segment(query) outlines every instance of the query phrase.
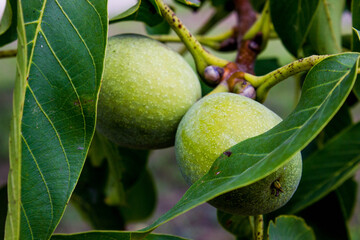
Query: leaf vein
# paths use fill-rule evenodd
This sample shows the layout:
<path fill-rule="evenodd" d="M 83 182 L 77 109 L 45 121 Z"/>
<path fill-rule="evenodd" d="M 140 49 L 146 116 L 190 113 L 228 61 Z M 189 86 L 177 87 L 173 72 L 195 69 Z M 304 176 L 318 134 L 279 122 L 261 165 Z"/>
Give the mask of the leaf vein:
<path fill-rule="evenodd" d="M 71 177 L 70 170 L 70 166 L 68 158 L 66 152 L 59 134 L 54 125 L 52 121 L 48 116 L 44 110 L 41 106 L 41 105 L 38 101 L 36 97 L 29 84 L 27 84 L 27 86 L 33 97 L 36 103 L 41 111 L 52 127 L 56 135 L 63 153 L 67 164 L 69 176 L 68 181 L 69 179 L 68 188 L 70 184 L 70 175 Z"/>
<path fill-rule="evenodd" d="M 23 135 L 22 133 L 21 136 L 25 144 L 35 163 L 45 187 L 48 194 L 50 204 L 51 208 L 51 221 L 49 225 L 48 232 L 52 223 L 54 215 L 53 214 L 53 206 L 52 199 L 50 191 L 48 187 L 48 185 L 37 161 L 31 149 Z"/>
<path fill-rule="evenodd" d="M 86 121 L 82 104 L 80 97 L 78 93 L 68 72 L 64 66 L 61 62 L 52 48 L 45 34 L 42 30 L 40 30 L 48 46 L 54 57 L 59 64 L 59 65 L 62 69 L 66 75 L 72 87 L 75 94 L 76 94 L 77 100 L 79 105 L 83 120 L 84 124 L 84 137 L 83 146 L 85 149 L 86 143 Z"/>
<path fill-rule="evenodd" d="M 31 226 L 25 210 L 23 206 L 22 202 L 20 202 L 21 208 L 25 217 L 26 221 L 28 225 L 31 236 L 31 239 L 35 239 L 34 238 Z"/>

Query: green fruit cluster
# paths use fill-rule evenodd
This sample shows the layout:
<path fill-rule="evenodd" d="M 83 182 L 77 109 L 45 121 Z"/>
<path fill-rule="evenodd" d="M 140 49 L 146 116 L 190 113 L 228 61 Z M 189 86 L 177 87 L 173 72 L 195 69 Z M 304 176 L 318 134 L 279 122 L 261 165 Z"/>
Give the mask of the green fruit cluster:
<path fill-rule="evenodd" d="M 240 142 L 263 133 L 278 124 L 281 120 L 277 115 L 256 101 L 236 94 L 228 93 L 219 93 L 207 96 L 198 101 L 201 96 L 200 84 L 196 75 L 182 57 L 159 42 L 140 35 L 129 34 L 116 36 L 109 39 L 106 57 L 104 76 L 100 93 L 98 107 L 98 120 L 97 127 L 98 131 L 119 145 L 132 148 L 151 149 L 168 147 L 175 144 L 177 162 L 185 179 L 190 184 L 200 179 L 208 171 L 215 160 L 227 149 Z M 302 168 L 302 162 L 300 152 L 286 164 L 267 177 L 246 187 L 240 188 L 215 198 L 209 202 L 222 211 L 234 214 L 247 215 L 255 215 L 264 214 L 275 210 L 282 206 L 290 199 L 297 187 L 301 176 Z"/>

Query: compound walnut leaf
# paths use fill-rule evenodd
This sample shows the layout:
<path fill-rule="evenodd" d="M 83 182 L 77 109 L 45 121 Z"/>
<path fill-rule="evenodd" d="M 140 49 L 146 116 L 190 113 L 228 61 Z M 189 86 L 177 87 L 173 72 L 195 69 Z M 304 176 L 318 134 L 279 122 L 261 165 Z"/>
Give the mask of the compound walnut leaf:
<path fill-rule="evenodd" d="M 91 0 L 78 1 L 74 0 L 27 0 L 18 2 L 19 18 L 18 26 L 19 38 L 17 70 L 18 74 L 14 97 L 14 107 L 10 143 L 10 170 L 9 183 L 10 189 L 9 198 L 11 202 L 8 215 L 6 239 L 48 239 L 59 222 L 79 177 L 95 129 L 96 107 L 102 74 L 107 36 L 107 1 Z"/>

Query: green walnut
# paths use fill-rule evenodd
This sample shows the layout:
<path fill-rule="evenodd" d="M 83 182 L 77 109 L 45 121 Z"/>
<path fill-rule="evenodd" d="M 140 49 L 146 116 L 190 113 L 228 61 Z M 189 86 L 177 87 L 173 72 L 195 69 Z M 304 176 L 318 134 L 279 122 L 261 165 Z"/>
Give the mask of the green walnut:
<path fill-rule="evenodd" d="M 155 149 L 173 146 L 177 127 L 181 119 L 186 112 L 201 96 L 201 87 L 197 76 L 192 69 L 181 56 L 163 44 L 144 36 L 132 34 L 125 34 L 109 38 L 106 55 L 104 75 L 101 88 L 98 105 L 98 118 L 97 127 L 98 131 L 117 144 L 125 147 L 143 149 Z"/>
<path fill-rule="evenodd" d="M 205 97 L 192 106 L 183 118 L 178 128 L 175 145 L 177 162 L 186 181 L 191 184 L 198 180 L 208 171 L 215 160 L 228 149 L 234 145 L 249 138 L 259 135 L 272 128 L 280 122 L 281 118 L 263 105 L 251 99 L 236 94 L 228 93 L 217 93 Z M 291 198 L 299 183 L 302 171 L 302 161 L 300 151 L 290 161 L 270 175 L 250 185 L 232 191 L 219 196 L 208 202 L 218 209 L 228 213 L 242 215 L 254 215 L 265 214 L 275 210 L 282 206 Z"/>

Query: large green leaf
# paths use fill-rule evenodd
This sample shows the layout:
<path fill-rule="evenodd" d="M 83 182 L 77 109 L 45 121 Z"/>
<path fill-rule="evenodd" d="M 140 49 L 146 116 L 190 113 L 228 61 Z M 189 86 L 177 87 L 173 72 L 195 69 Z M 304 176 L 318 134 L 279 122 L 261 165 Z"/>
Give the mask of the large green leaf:
<path fill-rule="evenodd" d="M 299 56 L 301 48 L 305 40 L 310 29 L 311 24 L 314 17 L 319 4 L 319 0 L 294 0 L 290 1 L 286 0 L 270 0 L 270 4 L 271 16 L 275 29 L 282 42 L 289 52 L 295 56 Z"/>
<path fill-rule="evenodd" d="M 15 40 L 17 37 L 17 0 L 7 0 L 6 5 L 5 11 L 0 23 L 0 47 Z"/>
<path fill-rule="evenodd" d="M 289 239 L 294 240 L 315 240 L 315 236 L 313 230 L 306 224 L 304 220 L 298 217 L 294 216 L 288 216 L 284 215 L 276 218 L 275 223 L 271 221 L 268 230 L 269 240 L 285 240 Z"/>
<path fill-rule="evenodd" d="M 335 189 L 351 176 L 358 167 L 360 160 L 360 142 L 357 140 L 360 139 L 360 123 L 359 123 L 348 128 L 339 134 L 327 143 L 324 148 L 316 152 L 304 161 L 303 166 L 303 174 L 298 188 L 294 195 L 285 207 L 279 210 L 282 212 L 294 213 L 315 202 Z"/>
<path fill-rule="evenodd" d="M 317 54 L 332 54 L 336 53 L 341 52 L 341 23 L 342 15 L 344 8 L 345 4 L 345 0 L 320 0 L 320 4 L 316 13 L 309 32 L 309 39 L 312 47 Z"/>
<path fill-rule="evenodd" d="M 109 232 L 111 231 L 105 232 L 98 231 L 96 232 L 89 232 L 76 234 L 64 235 L 56 235 L 52 236 L 51 240 L 79 240 L 77 239 L 86 240 L 100 240 L 98 239 L 105 240 L 128 240 L 133 239 L 133 234 L 130 232 Z M 185 238 L 170 235 L 156 234 L 151 234 L 142 239 L 147 240 L 185 240 Z"/>
<path fill-rule="evenodd" d="M 282 122 L 269 131 L 263 134 L 240 143 L 229 149 L 217 159 L 208 173 L 198 181 L 194 183 L 175 206 L 150 226 L 144 229 L 144 231 L 150 231 L 167 221 L 221 194 L 250 184 L 267 176 L 291 159 L 295 154 L 306 146 L 321 130 L 341 106 L 348 95 L 354 83 L 357 70 L 358 58 L 358 54 L 347 53 L 330 57 L 315 65 L 309 72 L 304 83 L 303 88 L 302 96 L 296 109 Z"/>
<path fill-rule="evenodd" d="M 20 75 L 16 83 L 25 89 L 15 89 L 14 122 L 11 134 L 11 149 L 12 155 L 10 164 L 13 168 L 9 178 L 9 184 L 14 187 L 9 189 L 9 194 L 17 197 L 14 204 L 14 209 L 21 208 L 21 216 L 10 207 L 9 212 L 9 232 L 8 239 L 18 239 L 20 234 L 21 239 L 48 239 L 60 220 L 78 179 L 95 129 L 96 107 L 102 74 L 107 36 L 107 1 L 93 0 L 80 1 L 72 0 L 25 0 L 19 2 L 19 32 L 18 71 Z M 20 227 L 14 226 L 21 218 Z M 19 195 L 21 185 L 21 203 Z M 21 179 L 16 175 L 21 173 Z"/>

